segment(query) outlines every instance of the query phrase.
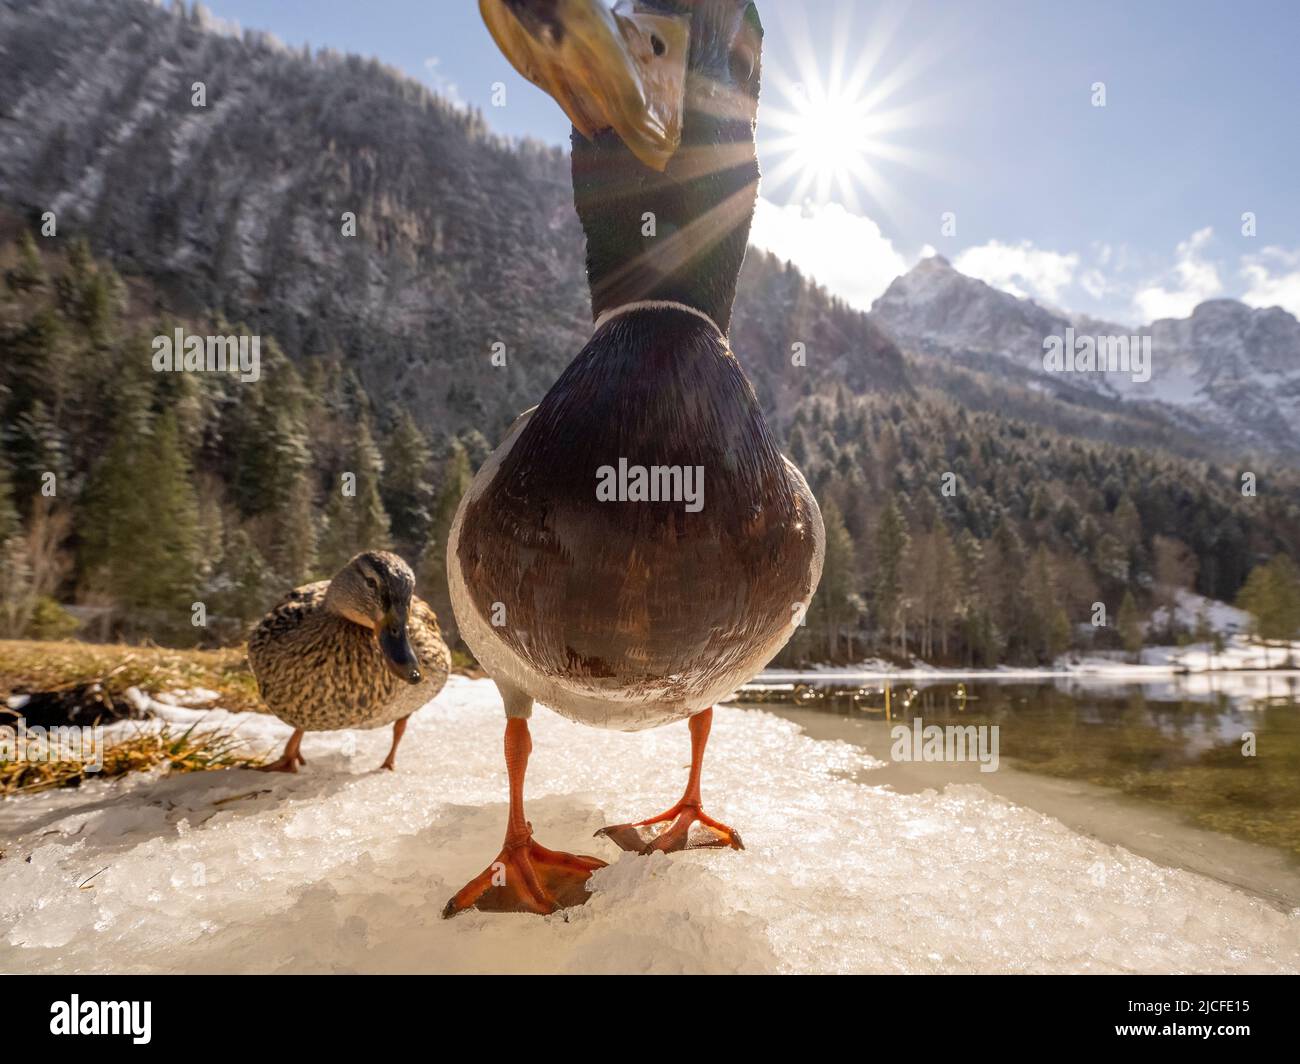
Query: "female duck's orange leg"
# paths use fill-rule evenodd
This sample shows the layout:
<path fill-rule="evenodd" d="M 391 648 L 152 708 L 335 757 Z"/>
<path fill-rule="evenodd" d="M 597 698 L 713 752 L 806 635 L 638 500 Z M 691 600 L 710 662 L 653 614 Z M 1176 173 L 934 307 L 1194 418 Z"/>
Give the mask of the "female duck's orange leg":
<path fill-rule="evenodd" d="M 395 771 L 395 759 L 397 750 L 405 731 L 410 716 L 401 718 L 394 723 L 391 747 L 388 756 L 380 766 L 381 770 Z"/>
<path fill-rule="evenodd" d="M 509 779 L 509 817 L 503 849 L 494 862 L 453 897 L 442 911 L 445 919 L 472 908 L 492 912 L 532 912 L 545 915 L 561 909 L 583 904 L 589 898 L 585 883 L 593 871 L 604 866 L 605 862 L 589 857 L 551 851 L 532 841 L 531 825 L 524 818 L 523 803 L 524 778 L 532 744 L 526 719 L 512 718 L 507 721 L 505 736 L 505 756 Z"/>
<path fill-rule="evenodd" d="M 721 847 L 744 848 L 738 832 L 703 813 L 701 798 L 701 779 L 703 759 L 713 716 L 711 707 L 689 719 L 692 751 L 690 774 L 682 799 L 673 807 L 660 815 L 637 823 L 606 827 L 596 833 L 609 838 L 625 850 L 646 854 L 656 851 L 671 852 L 687 849 Z M 700 826 L 693 836 L 691 830 L 694 825 Z"/>
<path fill-rule="evenodd" d="M 303 729 L 295 729 L 288 741 L 281 757 L 274 762 L 260 767 L 258 771 L 269 772 L 297 773 L 299 765 L 306 765 L 305 759 L 299 752 L 304 733 Z"/>

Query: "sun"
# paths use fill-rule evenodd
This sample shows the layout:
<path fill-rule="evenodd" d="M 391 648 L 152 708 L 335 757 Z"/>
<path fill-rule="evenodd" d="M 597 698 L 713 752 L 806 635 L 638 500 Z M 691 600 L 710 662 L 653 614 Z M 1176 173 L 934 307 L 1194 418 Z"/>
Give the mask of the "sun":
<path fill-rule="evenodd" d="M 851 8 L 842 5 L 833 21 L 819 25 L 815 37 L 801 12 L 785 30 L 791 53 L 766 72 L 763 108 L 759 123 L 762 152 L 769 162 L 764 175 L 765 194 L 778 193 L 790 202 L 840 203 L 854 212 L 861 211 L 864 196 L 888 214 L 897 206 L 897 193 L 890 181 L 893 166 L 927 168 L 927 159 L 900 143 L 912 129 L 933 119 L 933 102 L 915 99 L 921 73 L 935 57 L 899 52 L 894 45 L 899 21 L 878 24 L 866 33 L 854 31 Z"/>
<path fill-rule="evenodd" d="M 840 86 L 828 87 L 814 81 L 792 83 L 787 101 L 787 109 L 767 117 L 769 123 L 784 134 L 770 142 L 771 150 L 786 157 L 769 179 L 773 185 L 790 176 L 798 178 L 792 197 L 799 201 L 810 197 L 820 202 L 838 198 L 847 203 L 857 197 L 859 187 L 872 180 L 873 126 L 869 103 L 864 97 L 852 97 Z"/>

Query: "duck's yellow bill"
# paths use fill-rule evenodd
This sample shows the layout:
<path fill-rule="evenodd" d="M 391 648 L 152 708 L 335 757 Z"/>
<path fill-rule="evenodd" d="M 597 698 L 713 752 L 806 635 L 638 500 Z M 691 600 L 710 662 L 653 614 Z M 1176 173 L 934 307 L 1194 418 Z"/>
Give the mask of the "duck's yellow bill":
<path fill-rule="evenodd" d="M 541 87 L 558 102 L 579 132 L 590 139 L 603 130 L 613 130 L 643 164 L 662 172 L 680 145 L 690 33 L 690 16 L 669 16 L 639 11 L 632 0 L 623 0 L 612 10 L 599 0 L 480 0 L 481 15 L 499 48 L 521 74 Z"/>

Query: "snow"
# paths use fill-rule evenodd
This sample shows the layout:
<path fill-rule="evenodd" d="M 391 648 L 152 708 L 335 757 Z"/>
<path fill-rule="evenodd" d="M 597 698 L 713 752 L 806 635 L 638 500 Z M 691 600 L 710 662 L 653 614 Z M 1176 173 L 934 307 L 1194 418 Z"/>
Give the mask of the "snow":
<path fill-rule="evenodd" d="M 1210 631 L 1226 635 L 1246 634 L 1250 629 L 1251 619 L 1247 612 L 1221 601 L 1202 596 L 1184 589 L 1177 589 L 1175 593 L 1174 610 L 1174 621 L 1177 626 L 1187 631 L 1195 631 L 1202 618 Z M 1158 630 L 1165 627 L 1169 610 L 1163 606 L 1154 611 L 1145 627 Z"/>
<path fill-rule="evenodd" d="M 540 842 L 600 856 L 612 864 L 594 876 L 589 904 L 549 918 L 471 913 L 448 922 L 438 916 L 446 899 L 498 852 L 505 816 L 501 707 L 490 683 L 453 677 L 439 699 L 412 719 L 394 774 L 375 771 L 387 748 L 387 732 L 308 735 L 304 773 L 287 777 L 234 771 L 168 776 L 154 774 L 0 801 L 0 972 L 635 972 L 1300 971 L 1300 919 L 1220 883 L 1107 846 L 971 784 L 905 796 L 869 783 L 878 763 L 850 744 L 812 740 L 794 724 L 763 712 L 719 707 L 703 777 L 708 810 L 743 833 L 747 849 L 638 857 L 591 835 L 602 824 L 647 816 L 672 804 L 684 783 L 689 745 L 684 724 L 629 735 L 586 728 L 541 709 L 534 716 L 528 812 Z M 149 700 L 171 722 L 235 726 L 256 750 L 277 748 L 289 730 L 269 717 L 189 709 Z M 157 724 L 124 721 L 109 734 Z"/>
<path fill-rule="evenodd" d="M 1253 688 L 1252 672 L 1280 680 L 1300 675 L 1300 642 L 1260 644 L 1243 635 L 1228 634 L 1220 651 L 1210 643 L 1145 647 L 1136 663 L 1124 652 L 1063 655 L 1050 666 L 1030 667 L 999 666 L 993 669 L 936 667 L 917 659 L 904 668 L 875 657 L 853 665 L 833 666 L 819 665 L 809 669 L 770 669 L 756 679 L 763 685 L 817 682 L 870 682 L 910 680 L 941 681 L 974 680 L 990 681 L 1076 679 L 1098 678 L 1113 682 L 1163 681 L 1175 676 L 1198 675 L 1214 676 L 1214 688 Z M 1212 628 L 1230 634 L 1241 611 L 1211 600 L 1204 600 L 1219 608 L 1210 612 Z"/>

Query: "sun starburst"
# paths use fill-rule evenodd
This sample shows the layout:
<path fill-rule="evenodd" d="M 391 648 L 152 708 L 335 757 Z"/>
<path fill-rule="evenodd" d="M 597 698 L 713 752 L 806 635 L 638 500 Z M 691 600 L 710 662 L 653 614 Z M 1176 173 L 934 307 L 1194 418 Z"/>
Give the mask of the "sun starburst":
<path fill-rule="evenodd" d="M 887 178 L 891 163 L 916 169 L 929 167 L 920 153 L 899 143 L 897 137 L 933 119 L 934 102 L 914 99 L 918 74 L 933 61 L 934 52 L 898 54 L 894 44 L 901 17 L 897 8 L 865 33 L 855 31 L 851 9 L 842 4 L 831 22 L 818 25 L 815 41 L 801 5 L 782 9 L 789 23 L 780 27 L 783 38 L 789 41 L 791 67 L 778 62 L 765 73 L 764 109 L 760 119 L 760 147 L 769 163 L 764 176 L 764 192 L 792 202 L 839 202 L 854 212 L 862 211 L 864 194 L 874 208 L 892 214 L 897 206 L 897 192 Z"/>

